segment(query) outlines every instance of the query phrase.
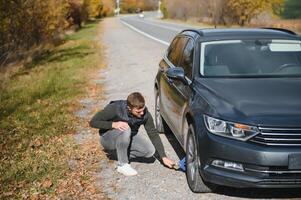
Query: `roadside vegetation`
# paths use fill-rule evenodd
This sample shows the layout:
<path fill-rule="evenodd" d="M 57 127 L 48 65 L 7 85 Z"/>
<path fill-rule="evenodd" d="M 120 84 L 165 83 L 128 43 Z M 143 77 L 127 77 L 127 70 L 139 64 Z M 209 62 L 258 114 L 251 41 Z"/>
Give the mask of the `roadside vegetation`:
<path fill-rule="evenodd" d="M 0 141 L 0 199 L 106 199 L 99 186 L 97 188 L 95 173 L 100 170 L 98 163 L 103 154 L 98 145 L 89 139 L 79 144 L 75 139 L 76 127 L 85 127 L 85 123 L 76 117 L 74 113 L 80 108 L 79 99 L 89 93 L 89 82 L 93 75 L 103 64 L 101 53 L 100 35 L 98 25 L 102 17 L 113 15 L 114 7 L 114 0 L 52 0 L 46 1 L 38 0 L 16 1 L 8 1 L 0 0 Z"/>
<path fill-rule="evenodd" d="M 121 13 L 134 13 L 139 10 L 142 11 L 150 11 L 158 9 L 158 1 L 154 0 L 121 0 L 120 3 Z"/>
<path fill-rule="evenodd" d="M 163 0 L 160 8 L 165 19 L 175 19 L 198 23 L 203 23 L 215 26 L 236 26 L 259 27 L 265 27 L 286 28 L 301 33 L 301 8 L 300 10 L 301 3 L 297 0 L 214 0 L 210 1 L 202 0 L 191 0 L 187 1 L 175 0 Z"/>
<path fill-rule="evenodd" d="M 30 197 L 36 199 L 53 197 L 64 183 L 71 187 L 63 191 L 71 194 L 73 184 L 66 183 L 70 178 L 70 166 L 66 162 L 75 156 L 78 161 L 82 159 L 74 140 L 73 136 L 77 119 L 74 115 L 75 110 L 78 109 L 77 99 L 85 94 L 90 73 L 101 67 L 100 48 L 96 40 L 98 20 L 85 25 L 78 31 L 65 37 L 61 45 L 42 53 L 17 71 L 8 75 L 1 74 L 0 113 L 0 156 L 1 160 L 0 171 L 0 199 L 25 199 Z M 71 178 L 84 182 L 92 178 L 79 169 L 77 175 Z"/>
<path fill-rule="evenodd" d="M 299 18 L 300 20 L 301 16 L 301 2 L 298 0 L 287 0 L 285 3 L 283 10 L 280 15 L 286 19 L 292 19 Z"/>
<path fill-rule="evenodd" d="M 0 70 L 7 68 L 8 64 L 16 61 L 27 60 L 31 57 L 34 57 L 42 53 L 44 49 L 49 47 L 49 44 L 56 45 L 60 44 L 61 39 L 63 39 L 65 31 L 71 29 L 77 29 L 92 18 L 99 18 L 115 14 L 114 13 L 114 0 L 30 0 L 22 1 L 0 0 Z"/>

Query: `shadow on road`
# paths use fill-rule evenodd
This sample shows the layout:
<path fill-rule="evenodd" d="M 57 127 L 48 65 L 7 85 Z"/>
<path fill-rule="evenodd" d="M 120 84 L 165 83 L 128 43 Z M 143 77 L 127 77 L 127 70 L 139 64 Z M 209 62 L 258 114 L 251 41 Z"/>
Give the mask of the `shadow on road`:
<path fill-rule="evenodd" d="M 142 157 L 137 157 L 135 158 L 130 158 L 130 162 L 146 163 L 154 163 L 156 159 L 155 157 L 146 158 Z M 115 161 L 119 160 L 117 158 L 117 154 L 116 150 L 105 150 L 104 148 L 103 152 L 104 150 L 106 157 L 110 160 Z"/>
<path fill-rule="evenodd" d="M 247 188 L 234 188 L 222 186 L 220 186 L 217 191 L 215 191 L 216 194 L 225 195 L 231 197 L 249 198 L 252 199 L 263 199 L 261 198 L 270 199 L 281 199 L 286 198 L 301 199 L 301 190 L 300 188 L 288 189 L 269 189 Z M 179 159 L 182 159 L 185 155 L 185 153 L 181 146 L 174 135 L 171 132 L 170 134 L 166 134 L 166 137 L 176 153 Z"/>
<path fill-rule="evenodd" d="M 176 138 L 172 133 L 167 133 L 169 134 L 165 134 L 168 141 L 171 145 L 177 155 L 179 159 L 180 160 L 185 157 L 186 154 L 185 153 L 182 147 Z"/>

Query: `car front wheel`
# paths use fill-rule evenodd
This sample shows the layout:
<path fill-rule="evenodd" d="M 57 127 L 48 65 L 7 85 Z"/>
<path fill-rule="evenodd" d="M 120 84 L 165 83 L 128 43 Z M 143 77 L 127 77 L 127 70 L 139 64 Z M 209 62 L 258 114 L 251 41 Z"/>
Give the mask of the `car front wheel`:
<path fill-rule="evenodd" d="M 188 184 L 191 190 L 196 193 L 205 193 L 212 192 L 216 187 L 215 185 L 208 183 L 203 180 L 199 171 L 199 159 L 197 150 L 197 146 L 195 138 L 194 129 L 192 125 L 190 125 L 188 131 L 186 146 L 186 176 Z"/>

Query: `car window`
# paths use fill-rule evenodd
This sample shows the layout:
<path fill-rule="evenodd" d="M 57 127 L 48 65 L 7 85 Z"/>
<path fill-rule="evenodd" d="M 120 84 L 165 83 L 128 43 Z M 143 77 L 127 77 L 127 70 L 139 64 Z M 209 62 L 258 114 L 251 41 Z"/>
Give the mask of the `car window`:
<path fill-rule="evenodd" d="M 167 57 L 170 62 L 172 62 L 172 58 L 173 56 L 172 55 L 174 54 L 174 50 L 177 43 L 179 39 L 180 38 L 175 38 L 170 45 L 167 53 Z"/>
<path fill-rule="evenodd" d="M 217 41 L 205 42 L 201 44 L 201 62 L 200 70 L 202 75 L 207 76 L 250 76 L 254 77 L 269 76 L 301 76 L 301 40 L 275 40 L 259 39 L 253 40 L 249 40 L 239 40 Z"/>
<path fill-rule="evenodd" d="M 179 65 L 179 61 L 180 61 L 182 55 L 183 49 L 184 48 L 187 41 L 187 38 L 181 37 L 177 37 L 172 43 L 169 49 L 168 56 L 167 56 L 169 60 L 173 65 L 177 67 Z"/>
<path fill-rule="evenodd" d="M 182 59 L 180 66 L 183 67 L 185 74 L 186 77 L 190 79 L 192 79 L 192 75 L 193 61 L 194 47 L 194 43 L 192 39 L 189 39 L 184 49 Z"/>

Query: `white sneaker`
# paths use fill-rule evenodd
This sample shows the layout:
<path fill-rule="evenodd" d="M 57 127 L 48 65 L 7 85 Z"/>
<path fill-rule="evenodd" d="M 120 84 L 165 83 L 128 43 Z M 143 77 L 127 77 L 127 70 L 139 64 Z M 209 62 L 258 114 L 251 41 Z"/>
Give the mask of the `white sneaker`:
<path fill-rule="evenodd" d="M 118 172 L 126 176 L 133 176 L 138 174 L 136 170 L 132 168 L 130 164 L 123 164 L 122 166 L 118 166 L 117 169 Z"/>

